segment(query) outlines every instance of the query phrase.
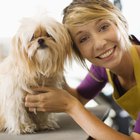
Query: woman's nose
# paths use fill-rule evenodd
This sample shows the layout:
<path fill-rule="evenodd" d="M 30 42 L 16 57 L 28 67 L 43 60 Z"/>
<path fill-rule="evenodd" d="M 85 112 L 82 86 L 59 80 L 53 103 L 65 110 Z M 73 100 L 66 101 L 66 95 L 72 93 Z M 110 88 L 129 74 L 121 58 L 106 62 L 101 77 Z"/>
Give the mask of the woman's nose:
<path fill-rule="evenodd" d="M 106 40 L 103 38 L 99 36 L 96 36 L 94 39 L 94 49 L 98 49 L 97 50 L 103 49 L 106 43 Z"/>

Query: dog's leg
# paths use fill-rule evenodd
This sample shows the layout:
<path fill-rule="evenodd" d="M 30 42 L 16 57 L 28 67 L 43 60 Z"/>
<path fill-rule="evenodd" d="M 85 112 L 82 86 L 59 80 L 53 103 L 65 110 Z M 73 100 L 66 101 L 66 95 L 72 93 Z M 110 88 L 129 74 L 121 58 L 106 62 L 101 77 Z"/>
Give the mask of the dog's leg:
<path fill-rule="evenodd" d="M 18 90 L 13 93 L 15 94 L 8 94 L 11 96 L 7 96 L 4 103 L 5 104 L 4 106 L 5 110 L 4 114 L 5 122 L 5 128 L 8 133 L 16 134 L 27 133 L 34 133 L 35 129 L 36 129 L 36 125 L 33 122 L 29 117 L 24 105 L 23 98 L 24 93 L 20 90 Z"/>
<path fill-rule="evenodd" d="M 15 134 L 28 133 L 34 133 L 35 129 L 36 129 L 36 125 L 32 122 L 30 118 L 29 118 L 27 113 L 23 107 L 19 107 L 19 108 L 15 105 L 16 106 L 11 106 L 7 111 L 5 119 L 6 120 L 5 123 L 6 121 L 5 125 L 6 131 L 9 133 Z"/>
<path fill-rule="evenodd" d="M 1 109 L 0 112 L 0 131 L 4 131 L 5 120 L 3 115 L 1 113 Z"/>
<path fill-rule="evenodd" d="M 54 113 L 47 113 L 41 112 L 37 112 L 36 116 L 34 113 L 34 121 L 35 121 L 37 125 L 39 130 L 53 130 L 59 128 L 60 128 L 54 115 Z"/>

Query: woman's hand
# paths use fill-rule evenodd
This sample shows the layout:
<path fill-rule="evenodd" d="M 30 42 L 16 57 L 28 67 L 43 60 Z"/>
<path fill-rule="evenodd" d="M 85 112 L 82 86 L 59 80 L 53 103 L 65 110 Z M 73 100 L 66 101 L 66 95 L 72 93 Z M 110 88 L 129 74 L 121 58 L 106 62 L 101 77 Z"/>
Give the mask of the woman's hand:
<path fill-rule="evenodd" d="M 25 106 L 29 108 L 29 111 L 34 112 L 35 108 L 37 110 L 35 111 L 50 112 L 69 112 L 76 101 L 79 101 L 76 98 L 71 95 L 65 90 L 61 89 L 44 87 L 39 87 L 41 88 L 34 88 L 33 90 L 38 93 L 36 94 L 27 94 L 27 96 L 25 98 Z"/>

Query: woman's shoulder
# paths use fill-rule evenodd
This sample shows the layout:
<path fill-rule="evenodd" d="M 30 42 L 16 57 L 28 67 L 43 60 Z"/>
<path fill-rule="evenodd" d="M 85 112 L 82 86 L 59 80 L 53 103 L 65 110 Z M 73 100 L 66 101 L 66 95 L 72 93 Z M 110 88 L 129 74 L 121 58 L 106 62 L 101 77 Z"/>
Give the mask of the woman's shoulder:
<path fill-rule="evenodd" d="M 107 75 L 106 68 L 102 67 L 96 66 L 92 64 L 90 68 L 90 70 L 94 75 L 96 78 L 104 81 L 104 80 L 107 81 L 108 80 Z"/>

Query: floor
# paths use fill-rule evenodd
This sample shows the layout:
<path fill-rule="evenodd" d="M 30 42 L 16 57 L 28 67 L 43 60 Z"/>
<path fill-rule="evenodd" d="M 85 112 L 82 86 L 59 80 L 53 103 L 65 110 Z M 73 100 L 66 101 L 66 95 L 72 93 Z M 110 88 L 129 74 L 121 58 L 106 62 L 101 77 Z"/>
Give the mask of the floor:
<path fill-rule="evenodd" d="M 72 119 L 71 117 L 64 113 L 58 113 L 57 115 L 59 126 L 60 124 L 60 128 L 56 130 L 50 131 L 41 132 L 34 134 L 17 135 L 13 135 L 4 133 L 0 133 L 0 140 L 86 140 L 88 136 Z M 101 119 L 104 119 L 107 115 L 109 110 L 108 107 L 103 106 L 99 106 L 92 108 L 87 108 Z"/>

